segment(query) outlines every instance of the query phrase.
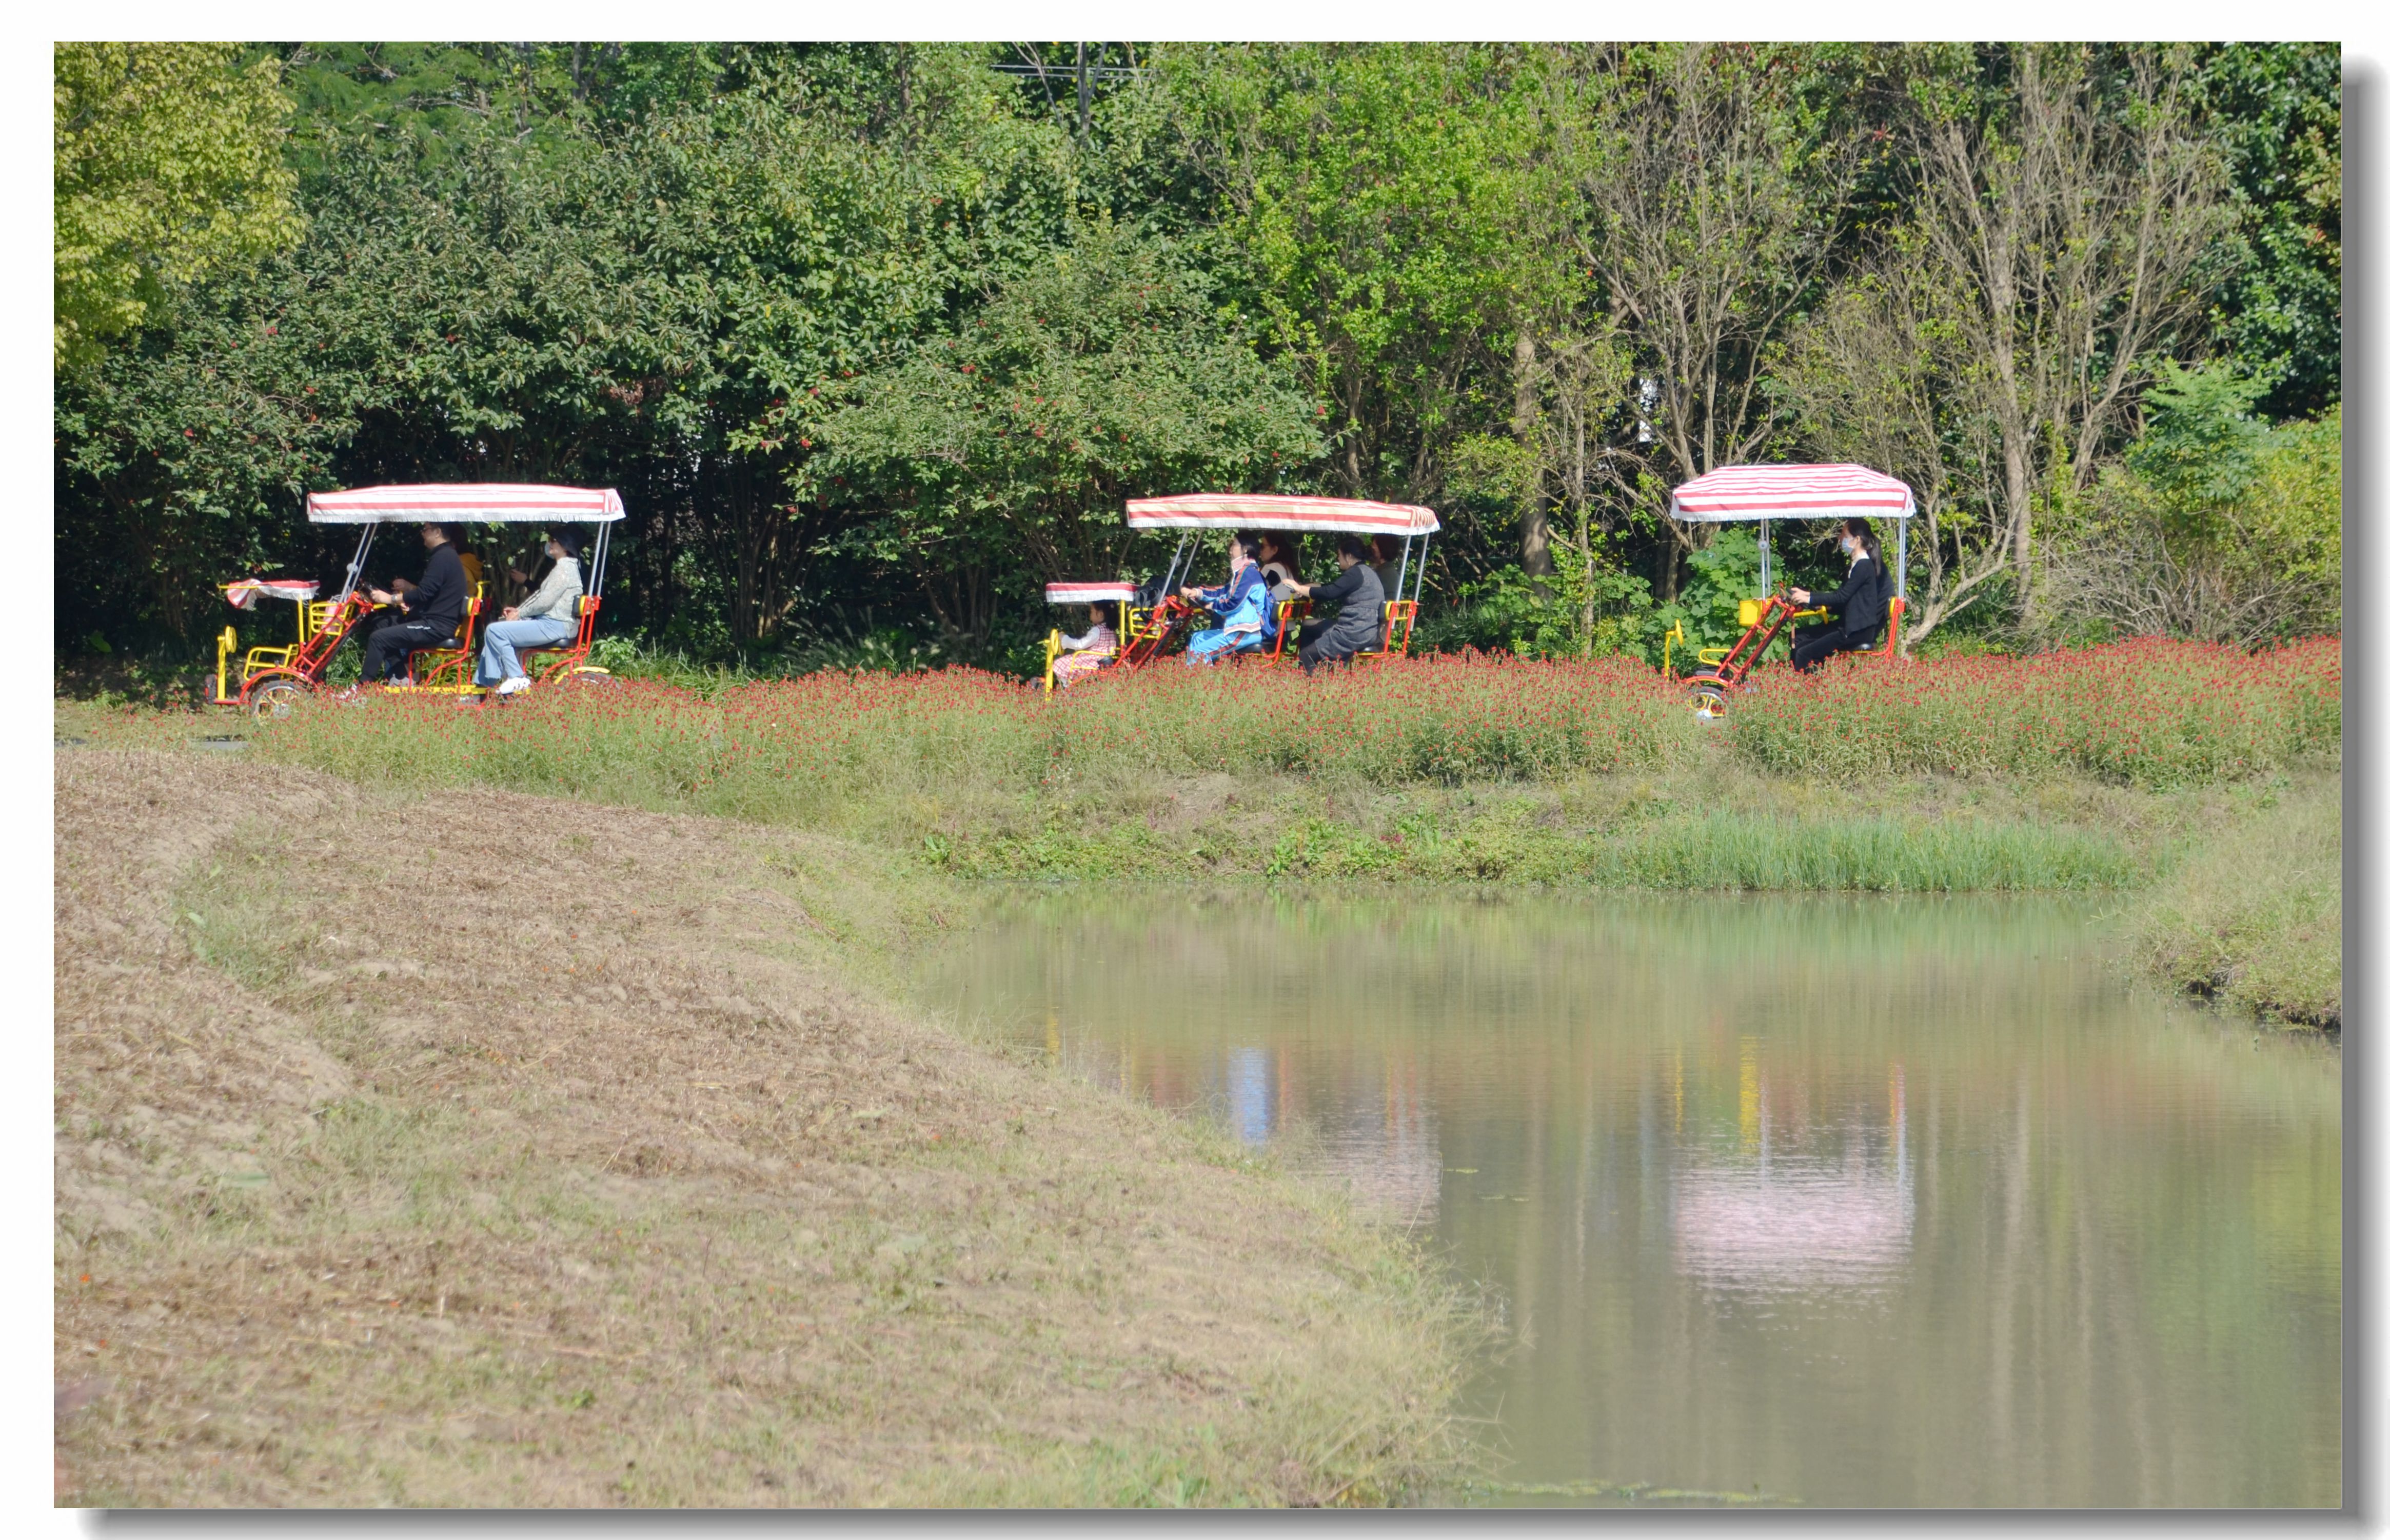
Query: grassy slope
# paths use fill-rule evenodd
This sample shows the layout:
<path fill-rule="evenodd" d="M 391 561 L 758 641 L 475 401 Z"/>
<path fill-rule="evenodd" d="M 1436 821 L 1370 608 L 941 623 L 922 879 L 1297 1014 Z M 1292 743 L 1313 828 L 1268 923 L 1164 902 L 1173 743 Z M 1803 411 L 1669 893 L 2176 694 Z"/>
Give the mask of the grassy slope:
<path fill-rule="evenodd" d="M 2153 891 L 2139 919 L 2136 943 L 2151 969 L 2179 986 L 2290 1023 L 2337 1028 L 2340 1023 L 2342 969 L 2342 786 L 2338 776 L 2310 778 L 2279 777 L 2257 793 L 2244 816 L 2223 824 Z"/>
<path fill-rule="evenodd" d="M 61 1500 L 107 1505 L 1305 1502 L 1394 1499 L 1447 1472 L 1462 1447 L 1446 1411 L 1475 1321 L 1404 1242 L 1251 1161 L 1228 1139 L 920 1023 L 850 981 L 880 976 L 895 941 L 937 918 L 938 887 L 823 838 L 488 791 L 463 798 L 377 790 L 238 755 L 62 751 L 57 813 L 57 1344 Z"/>

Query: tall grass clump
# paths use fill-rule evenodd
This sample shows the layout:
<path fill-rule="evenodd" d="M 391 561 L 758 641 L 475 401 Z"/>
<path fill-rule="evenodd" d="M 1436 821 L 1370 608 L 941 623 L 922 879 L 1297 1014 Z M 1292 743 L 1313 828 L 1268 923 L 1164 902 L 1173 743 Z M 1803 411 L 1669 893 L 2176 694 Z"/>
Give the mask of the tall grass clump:
<path fill-rule="evenodd" d="M 387 695 L 354 708 L 322 706 L 259 730 L 267 752 L 367 781 L 467 782 L 761 819 L 810 819 L 834 801 L 1031 789 L 1080 776 L 1267 772 L 1344 777 L 1380 786 L 1534 778 L 1655 766 L 1688 741 L 1688 713 L 1651 671 L 1634 662 L 1554 663 L 1471 657 L 1400 661 L 1308 680 L 1291 670 L 1190 670 L 1172 661 L 1050 699 L 996 674 L 960 668 L 906 674 L 829 674 L 745 685 L 710 695 L 655 681 L 578 684 L 475 710 L 450 699 Z"/>
<path fill-rule="evenodd" d="M 1762 772 L 1838 776 L 2066 772 L 2156 789 L 2235 779 L 2313 755 L 2337 752 L 2340 734 L 2341 651 L 2337 638 L 2316 638 L 2254 654 L 2217 645 L 2150 639 L 2018 658 L 1980 657 L 1845 664 L 1805 676 L 1771 669 L 1737 702 L 1728 737 L 1735 754 Z"/>
<path fill-rule="evenodd" d="M 2216 833 L 2154 888 L 2132 924 L 2134 945 L 2145 966 L 2176 986 L 2263 1016 L 2306 1025 L 2337 1028 L 2341 1025 L 2343 967 L 2343 860 L 2341 788 L 2337 778 L 2280 795 L 2268 791 L 2253 815 Z"/>

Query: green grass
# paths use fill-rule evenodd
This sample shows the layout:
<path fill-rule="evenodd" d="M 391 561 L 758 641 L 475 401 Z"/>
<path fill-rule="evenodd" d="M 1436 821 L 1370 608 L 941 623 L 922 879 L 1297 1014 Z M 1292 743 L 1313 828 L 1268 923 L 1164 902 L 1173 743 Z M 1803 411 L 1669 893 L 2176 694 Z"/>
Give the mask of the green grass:
<path fill-rule="evenodd" d="M 2221 828 L 2167 876 L 2147 900 L 2136 926 L 2136 945 L 2146 967 L 2177 986 L 2292 1024 L 2335 1028 L 2340 1025 L 2342 973 L 2342 849 L 2341 781 L 2337 776 L 2300 785 L 2284 776 L 2260 794 L 2247 817 Z"/>

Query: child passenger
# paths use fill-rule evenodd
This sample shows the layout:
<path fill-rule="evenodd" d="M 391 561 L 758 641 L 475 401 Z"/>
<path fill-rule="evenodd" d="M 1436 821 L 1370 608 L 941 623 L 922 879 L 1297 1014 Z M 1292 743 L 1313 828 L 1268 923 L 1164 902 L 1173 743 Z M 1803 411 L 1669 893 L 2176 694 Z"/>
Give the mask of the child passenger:
<path fill-rule="evenodd" d="M 1060 644 L 1062 650 L 1053 661 L 1052 673 L 1056 687 L 1064 687 L 1096 674 L 1114 658 L 1119 641 L 1102 606 L 1091 606 L 1088 612 L 1089 629 L 1080 637 L 1064 636 Z"/>

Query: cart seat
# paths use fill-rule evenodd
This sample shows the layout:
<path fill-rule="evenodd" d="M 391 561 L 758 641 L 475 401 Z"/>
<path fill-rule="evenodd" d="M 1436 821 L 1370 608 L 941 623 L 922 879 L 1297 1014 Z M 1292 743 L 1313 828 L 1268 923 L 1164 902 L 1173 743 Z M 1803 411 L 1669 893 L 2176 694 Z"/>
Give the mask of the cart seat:
<path fill-rule="evenodd" d="M 418 687 L 441 686 L 462 688 L 470 684 L 475 645 L 476 623 L 482 609 L 484 585 L 476 583 L 456 636 L 447 648 L 418 649 L 409 653 L 408 674 Z"/>

